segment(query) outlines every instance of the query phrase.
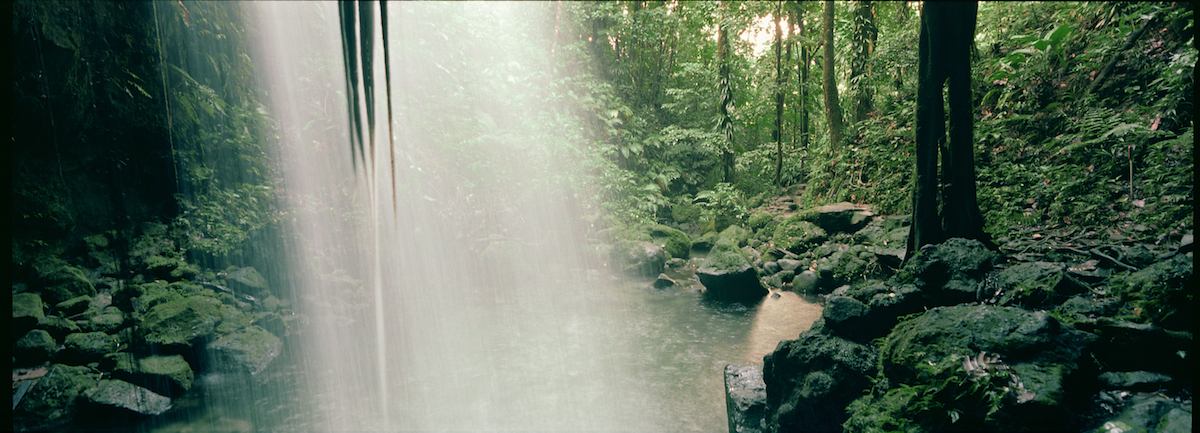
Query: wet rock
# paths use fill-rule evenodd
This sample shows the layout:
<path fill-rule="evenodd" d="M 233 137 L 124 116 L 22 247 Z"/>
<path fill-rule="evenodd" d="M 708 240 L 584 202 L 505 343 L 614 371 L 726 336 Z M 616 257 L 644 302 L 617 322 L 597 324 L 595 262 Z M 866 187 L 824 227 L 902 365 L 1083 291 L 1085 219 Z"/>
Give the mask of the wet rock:
<path fill-rule="evenodd" d="M 825 327 L 837 334 L 853 340 L 857 339 L 860 329 L 866 324 L 869 311 L 869 307 L 853 298 L 845 296 L 831 296 L 827 301 L 821 317 L 825 320 Z"/>
<path fill-rule="evenodd" d="M 767 278 L 767 282 L 774 287 L 782 288 L 784 285 L 793 281 L 795 277 L 795 273 L 792 271 L 781 271 Z"/>
<path fill-rule="evenodd" d="M 686 267 L 689 262 L 685 259 L 676 257 L 668 260 L 665 264 L 666 268 L 678 271 Z"/>
<path fill-rule="evenodd" d="M 731 365 L 725 365 L 724 374 L 729 432 L 734 433 L 753 433 L 766 431 L 765 420 L 765 413 L 767 396 L 762 374 L 762 367 L 754 365 Z"/>
<path fill-rule="evenodd" d="M 50 430 L 66 424 L 73 420 L 79 412 L 76 403 L 78 398 L 84 391 L 97 382 L 99 375 L 84 366 L 73 367 L 60 364 L 53 364 L 48 369 L 47 374 L 31 383 L 26 393 L 15 407 L 13 413 L 13 428 L 18 431 L 35 430 Z"/>
<path fill-rule="evenodd" d="M 898 283 L 903 284 L 912 283 L 932 292 L 931 297 L 938 297 L 946 305 L 976 301 L 980 296 L 981 283 L 988 273 L 1001 258 L 996 252 L 989 250 L 979 241 L 959 238 L 953 238 L 941 244 L 924 246 L 907 262 L 897 275 Z"/>
<path fill-rule="evenodd" d="M 701 283 L 705 286 L 707 295 L 718 300 L 736 302 L 754 301 L 762 298 L 768 292 L 757 276 L 757 272 L 746 255 L 734 244 L 728 240 L 722 238 L 710 251 L 702 266 L 697 269 L 696 273 Z"/>
<path fill-rule="evenodd" d="M 248 294 L 256 297 L 263 298 L 270 294 L 267 280 L 256 270 L 252 267 L 243 267 L 232 271 L 227 274 L 225 281 L 229 288 L 240 294 Z"/>
<path fill-rule="evenodd" d="M 123 380 L 148 389 L 157 394 L 166 396 L 179 395 L 191 388 L 194 381 L 194 373 L 189 364 L 182 355 L 173 355 L 167 356 L 153 355 L 138 359 L 132 353 L 112 353 L 105 356 L 101 363 L 101 368 L 112 373 L 113 377 Z"/>
<path fill-rule="evenodd" d="M 83 270 L 68 264 L 61 259 L 52 257 L 40 260 L 33 265 L 35 276 L 42 286 L 42 295 L 47 303 L 54 304 L 83 295 L 94 295 L 96 292 L 94 287 L 87 277 Z"/>
<path fill-rule="evenodd" d="M 772 275 L 779 272 L 781 269 L 780 265 L 774 261 L 768 261 L 763 263 L 763 272 L 767 275 Z"/>
<path fill-rule="evenodd" d="M 896 327 L 881 345 L 880 356 L 883 372 L 892 384 L 918 385 L 933 378 L 926 377 L 931 366 L 957 368 L 963 357 L 977 355 L 979 351 L 999 355 L 1019 378 L 1025 389 L 1033 394 L 1031 401 L 1008 408 L 1014 419 L 1038 419 L 1038 425 L 1053 429 L 1064 429 L 1067 423 L 1065 407 L 1068 377 L 1080 369 L 1079 363 L 1086 347 L 1096 340 L 1094 335 L 1065 326 L 1043 312 L 1033 312 L 1016 308 L 976 305 L 961 305 L 935 308 Z M 1018 428 L 1010 426 L 1001 430 Z"/>
<path fill-rule="evenodd" d="M 1031 308 L 1040 308 L 1062 303 L 1067 297 L 1087 291 L 1087 286 L 1065 272 L 1066 266 L 1060 263 L 1035 262 L 1019 263 L 1000 272 L 995 279 L 1002 294 L 996 302 L 1001 305 L 1019 305 Z"/>
<path fill-rule="evenodd" d="M 1092 350 L 1092 355 L 1099 364 L 1112 371 L 1150 371 L 1163 373 L 1185 382 L 1191 381 L 1194 369 L 1190 358 L 1192 354 L 1192 337 L 1190 333 L 1169 331 L 1153 324 L 1139 324 L 1125 321 L 1102 318 L 1093 322 L 1077 322 L 1076 327 L 1098 335 L 1099 340 Z"/>
<path fill-rule="evenodd" d="M 772 239 L 775 246 L 795 254 L 799 254 L 819 245 L 827 239 L 826 231 L 811 222 L 803 220 L 793 216 L 780 223 L 775 229 Z"/>
<path fill-rule="evenodd" d="M 731 225 L 720 232 L 720 237 L 731 241 L 741 248 L 749 245 L 749 240 L 753 237 L 753 233 L 743 227 L 736 225 Z"/>
<path fill-rule="evenodd" d="M 18 338 L 36 326 L 44 317 L 42 298 L 38 294 L 32 293 L 18 293 L 12 295 L 12 321 L 14 334 L 13 338 Z"/>
<path fill-rule="evenodd" d="M 664 289 L 677 286 L 676 281 L 667 276 L 665 273 L 660 273 L 652 285 L 655 289 Z"/>
<path fill-rule="evenodd" d="M 623 240 L 617 243 L 612 250 L 613 261 L 617 268 L 627 275 L 649 277 L 661 273 L 664 265 L 669 256 L 663 248 L 651 242 Z"/>
<path fill-rule="evenodd" d="M 282 341 L 277 337 L 259 326 L 252 325 L 240 331 L 220 338 L 206 346 L 211 360 L 211 365 L 218 371 L 245 373 L 253 375 L 262 371 L 279 355 L 282 348 Z"/>
<path fill-rule="evenodd" d="M 67 335 L 64 340 L 63 349 L 55 354 L 55 361 L 69 365 L 81 365 L 100 360 L 106 354 L 115 350 L 117 345 L 117 339 L 103 332 L 84 332 Z"/>
<path fill-rule="evenodd" d="M 1144 371 L 1136 371 L 1132 372 L 1108 372 L 1100 374 L 1098 379 L 1107 386 L 1113 388 L 1126 388 L 1141 391 L 1154 391 L 1159 389 L 1161 385 L 1174 381 L 1171 377 L 1167 375 L 1159 373 Z"/>
<path fill-rule="evenodd" d="M 185 345 L 200 337 L 212 335 L 221 317 L 220 304 L 216 299 L 200 296 L 192 296 L 156 305 L 147 312 L 140 324 L 139 331 L 145 341 L 152 344 L 169 345 Z"/>
<path fill-rule="evenodd" d="M 774 352 L 764 357 L 763 377 L 766 386 L 768 424 L 778 431 L 841 431 L 841 425 L 847 418 L 845 408 L 848 403 L 861 396 L 870 385 L 870 378 L 875 375 L 876 355 L 874 348 L 822 332 L 815 324 L 814 328 L 802 333 L 798 339 L 781 342 Z"/>
<path fill-rule="evenodd" d="M 158 415 L 167 411 L 171 406 L 169 398 L 155 393 L 149 390 L 121 380 L 101 380 L 97 386 L 84 392 L 84 396 L 88 402 L 105 407 L 127 410 L 142 415 Z"/>
<path fill-rule="evenodd" d="M 12 354 L 15 366 L 28 366 L 37 365 L 47 360 L 54 351 L 57 345 L 57 343 L 49 333 L 43 330 L 35 329 L 27 333 L 14 344 Z"/>
<path fill-rule="evenodd" d="M 806 270 L 796 275 L 792 281 L 794 291 L 798 293 L 809 294 L 816 294 L 820 284 L 820 279 L 817 273 L 812 270 Z"/>
<path fill-rule="evenodd" d="M 843 202 L 806 210 L 799 213 L 794 217 L 801 220 L 813 222 L 827 233 L 853 233 L 870 223 L 874 215 L 869 206 Z"/>
<path fill-rule="evenodd" d="M 1112 418 L 1103 422 L 1097 431 L 1103 433 L 1138 432 L 1162 432 L 1183 433 L 1192 431 L 1191 404 L 1183 404 L 1158 395 L 1153 394 L 1146 396 L 1139 395 L 1132 397 L 1119 414 Z"/>

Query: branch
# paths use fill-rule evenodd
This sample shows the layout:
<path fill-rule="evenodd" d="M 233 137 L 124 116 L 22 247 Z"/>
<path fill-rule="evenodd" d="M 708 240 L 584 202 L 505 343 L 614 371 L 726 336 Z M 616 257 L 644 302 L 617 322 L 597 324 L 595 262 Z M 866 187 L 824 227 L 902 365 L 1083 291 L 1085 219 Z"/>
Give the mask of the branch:
<path fill-rule="evenodd" d="M 1114 68 L 1119 63 L 1125 58 L 1125 52 L 1132 48 L 1139 38 L 1145 33 L 1152 23 L 1156 21 L 1157 16 L 1152 16 L 1144 22 L 1141 27 L 1128 35 L 1124 43 L 1118 51 L 1118 54 L 1105 66 L 1080 97 L 1080 99 L 1086 98 L 1089 94 L 1098 88 L 1103 83 Z"/>

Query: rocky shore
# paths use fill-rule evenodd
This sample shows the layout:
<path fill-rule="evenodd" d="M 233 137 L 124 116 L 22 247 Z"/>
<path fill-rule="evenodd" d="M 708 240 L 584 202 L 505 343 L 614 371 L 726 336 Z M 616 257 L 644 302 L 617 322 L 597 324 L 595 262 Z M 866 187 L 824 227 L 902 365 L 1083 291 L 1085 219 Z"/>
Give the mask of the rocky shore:
<path fill-rule="evenodd" d="M 1141 226 L 1090 230 L 1073 227 L 1033 227 L 998 240 L 1000 251 L 990 250 L 978 241 L 958 239 L 927 247 L 905 260 L 908 217 L 875 215 L 866 207 L 846 203 L 804 210 L 788 205 L 786 196 L 750 215 L 744 228 L 736 225 L 695 236 L 690 250 L 703 258 L 669 251 L 668 243 L 680 244 L 681 231 L 662 226 L 634 229 L 621 234 L 636 241 L 615 244 L 609 256 L 613 265 L 632 274 L 651 275 L 666 267 L 654 286 L 699 283 L 708 296 L 731 302 L 758 302 L 772 287 L 821 297 L 825 306 L 821 319 L 794 340 L 781 342 L 761 365 L 731 365 L 725 371 L 730 432 L 851 431 L 1190 431 L 1192 400 L 1192 236 L 1189 232 L 1151 235 Z M 695 281 L 680 282 L 672 270 L 687 266 L 695 270 Z"/>
<path fill-rule="evenodd" d="M 147 224 L 139 237 L 120 248 L 126 260 L 116 253 L 121 240 L 112 232 L 87 237 L 82 248 L 73 252 L 14 260 L 16 271 L 13 286 L 12 350 L 14 402 L 13 429 L 18 431 L 56 429 L 83 419 L 112 421 L 114 426 L 164 414 L 198 385 L 198 378 L 209 373 L 252 378 L 266 370 L 281 353 L 285 339 L 296 318 L 286 302 L 280 300 L 267 280 L 252 267 L 232 266 L 220 271 L 200 269 L 184 261 L 162 225 Z"/>

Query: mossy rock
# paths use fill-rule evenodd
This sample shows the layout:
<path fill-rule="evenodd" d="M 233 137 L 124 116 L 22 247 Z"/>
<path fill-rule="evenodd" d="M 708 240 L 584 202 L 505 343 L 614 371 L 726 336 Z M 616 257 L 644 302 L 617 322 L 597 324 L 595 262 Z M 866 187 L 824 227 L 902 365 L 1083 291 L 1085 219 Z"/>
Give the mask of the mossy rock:
<path fill-rule="evenodd" d="M 114 306 L 108 306 L 102 313 L 92 317 L 83 323 L 82 329 L 86 331 L 94 331 L 103 332 L 111 334 L 121 329 L 124 325 L 127 318 L 125 314 L 118 308 Z"/>
<path fill-rule="evenodd" d="M 647 277 L 651 277 L 661 273 L 664 265 L 669 256 L 663 248 L 651 242 L 625 240 L 617 243 L 613 248 L 611 254 L 611 259 L 616 268 L 626 275 Z"/>
<path fill-rule="evenodd" d="M 1108 281 L 1109 288 L 1125 302 L 1123 313 L 1131 315 L 1142 321 L 1149 321 L 1172 330 L 1190 330 L 1192 326 L 1193 308 L 1192 261 L 1190 254 L 1177 254 L 1167 260 L 1156 263 L 1144 269 L 1134 272 L 1128 272 L 1111 277 Z"/>
<path fill-rule="evenodd" d="M 715 245 L 720 238 L 720 234 L 713 231 L 709 231 L 695 239 L 692 244 L 692 248 L 698 251 L 707 252 Z"/>
<path fill-rule="evenodd" d="M 759 210 L 750 215 L 747 220 L 747 225 L 752 231 L 757 231 L 763 228 L 774 219 L 774 214 L 765 211 Z"/>
<path fill-rule="evenodd" d="M 731 241 L 722 237 L 710 251 L 701 266 L 696 270 L 696 274 L 700 281 L 705 287 L 708 296 L 717 300 L 735 302 L 751 302 L 760 299 L 768 293 L 758 276 L 756 271 L 747 255 Z"/>
<path fill-rule="evenodd" d="M 222 303 L 219 308 L 221 316 L 221 320 L 214 331 L 219 334 L 229 334 L 243 329 L 251 324 L 251 317 L 243 312 L 235 306 Z"/>
<path fill-rule="evenodd" d="M 812 223 L 792 217 L 784 221 L 776 227 L 772 239 L 776 247 L 798 254 L 803 253 L 821 244 L 828 238 L 824 230 Z"/>
<path fill-rule="evenodd" d="M 671 257 L 677 258 L 688 259 L 692 245 L 691 239 L 682 231 L 674 228 L 663 225 L 652 225 L 646 228 L 648 232 L 655 242 L 661 245 Z"/>
<path fill-rule="evenodd" d="M 684 202 L 686 203 L 679 203 L 671 207 L 672 218 L 677 224 L 681 224 L 695 222 L 699 219 L 701 212 L 700 207 L 693 204 Z"/>
<path fill-rule="evenodd" d="M 115 337 L 103 332 L 84 332 L 71 334 L 65 337 L 62 350 L 55 355 L 55 361 L 71 365 L 82 365 L 100 360 L 105 354 L 115 351 L 118 342 Z"/>
<path fill-rule="evenodd" d="M 88 309 L 93 299 L 90 295 L 82 295 L 60 302 L 55 305 L 55 309 L 65 316 L 72 316 L 83 312 Z"/>
<path fill-rule="evenodd" d="M 77 399 L 86 390 L 97 382 L 100 375 L 85 366 L 70 366 L 59 364 L 52 364 L 48 369 L 48 373 L 31 386 L 20 402 L 15 406 L 13 414 L 13 425 L 15 430 L 50 430 L 64 425 L 72 421 L 78 412 Z"/>
<path fill-rule="evenodd" d="M 216 370 L 221 371 L 239 373 L 257 374 L 261 372 L 280 354 L 282 347 L 282 341 L 270 332 L 258 326 L 251 325 L 235 333 L 224 336 L 207 345 L 208 354 L 212 357 L 211 364 Z"/>
<path fill-rule="evenodd" d="M 144 259 L 143 263 L 147 272 L 156 278 L 171 281 L 175 281 L 193 278 L 200 273 L 199 269 L 181 259 L 156 255 L 152 255 Z"/>
<path fill-rule="evenodd" d="M 33 266 L 35 274 L 39 283 L 42 287 L 42 294 L 47 303 L 56 304 L 83 295 L 94 295 L 96 291 L 93 285 L 87 277 L 83 270 L 68 264 L 61 259 L 54 257 L 41 259 Z"/>
<path fill-rule="evenodd" d="M 44 310 L 44 306 L 41 296 L 35 293 L 18 293 L 12 295 L 12 316 L 13 332 L 18 333 L 12 337 L 17 338 L 35 327 L 45 317 Z"/>
<path fill-rule="evenodd" d="M 720 232 L 720 236 L 725 239 L 727 239 L 739 247 L 747 246 L 752 237 L 753 233 L 738 225 L 731 225 Z"/>
<path fill-rule="evenodd" d="M 222 317 L 220 302 L 215 299 L 201 296 L 191 296 L 156 305 L 145 314 L 139 328 L 143 338 L 148 343 L 164 345 L 187 345 L 197 338 L 212 335 Z"/>
<path fill-rule="evenodd" d="M 38 321 L 36 328 L 49 332 L 51 336 L 60 339 L 72 333 L 80 332 L 80 327 L 74 321 L 66 319 L 58 315 L 48 315 Z"/>
<path fill-rule="evenodd" d="M 150 416 L 162 414 L 171 408 L 171 400 L 167 397 L 158 394 L 144 388 L 125 381 L 105 379 L 100 381 L 98 385 L 85 391 L 83 395 L 89 403 L 103 407 L 129 411 L 137 414 Z"/>
<path fill-rule="evenodd" d="M 138 359 L 133 353 L 111 353 L 104 357 L 100 364 L 102 370 L 111 373 L 112 377 L 123 380 L 148 389 L 158 394 L 169 396 L 181 394 L 191 388 L 195 378 L 194 373 L 190 365 L 182 355 L 153 355 Z"/>
<path fill-rule="evenodd" d="M 176 301 L 182 299 L 183 295 L 171 289 L 167 284 L 157 281 L 133 286 L 133 287 L 120 292 L 124 296 L 140 294 L 129 301 L 131 306 L 132 311 L 139 313 L 146 313 L 153 307 L 161 304 Z M 114 302 L 118 298 L 114 296 Z"/>
<path fill-rule="evenodd" d="M 36 329 L 28 332 L 13 345 L 13 352 L 12 354 L 15 366 L 26 366 L 37 365 L 47 360 L 56 348 L 57 343 L 53 337 L 45 330 Z"/>

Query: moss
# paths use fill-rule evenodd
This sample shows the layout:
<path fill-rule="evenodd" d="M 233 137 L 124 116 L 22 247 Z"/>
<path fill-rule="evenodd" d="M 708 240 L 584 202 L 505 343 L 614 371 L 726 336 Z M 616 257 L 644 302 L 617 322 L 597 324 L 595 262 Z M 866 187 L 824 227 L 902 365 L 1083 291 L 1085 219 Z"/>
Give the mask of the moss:
<path fill-rule="evenodd" d="M 80 366 L 75 367 L 59 364 L 53 364 L 46 375 L 41 378 L 30 389 L 14 410 L 14 425 L 19 425 L 31 430 L 38 430 L 65 424 L 75 417 L 76 410 L 76 400 L 81 394 L 98 380 L 99 375 L 91 372 L 88 367 Z"/>
<path fill-rule="evenodd" d="M 214 299 L 205 297 L 193 296 L 157 305 L 152 308 L 146 313 L 139 329 L 148 343 L 157 344 L 187 344 L 199 337 L 212 334 L 222 317 L 219 307 L 220 303 Z"/>
<path fill-rule="evenodd" d="M 674 228 L 662 225 L 652 225 L 647 228 L 648 232 L 653 239 L 655 243 L 661 245 L 668 253 L 672 257 L 687 259 L 689 256 L 692 244 L 691 239 L 683 232 Z"/>
<path fill-rule="evenodd" d="M 792 217 L 777 226 L 773 235 L 772 240 L 777 247 L 799 254 L 804 252 L 824 242 L 827 238 L 825 231 L 812 223 Z"/>
<path fill-rule="evenodd" d="M 751 238 L 752 234 L 751 232 L 737 225 L 732 225 L 720 232 L 720 236 L 729 240 L 739 247 L 746 246 Z"/>
<path fill-rule="evenodd" d="M 774 215 L 765 211 L 759 210 L 750 215 L 747 220 L 747 226 L 752 230 L 757 231 L 765 227 L 770 222 L 774 219 Z"/>
<path fill-rule="evenodd" d="M 1125 302 L 1123 313 L 1134 316 L 1135 320 L 1158 323 L 1165 328 L 1174 329 L 1190 329 L 1192 316 L 1193 294 L 1191 289 L 1192 271 L 1191 257 L 1181 254 L 1136 272 L 1128 272 L 1109 278 L 1109 288 Z"/>
<path fill-rule="evenodd" d="M 673 220 L 678 224 L 693 222 L 697 221 L 701 214 L 701 209 L 694 204 L 685 202 L 674 205 L 671 210 Z"/>

